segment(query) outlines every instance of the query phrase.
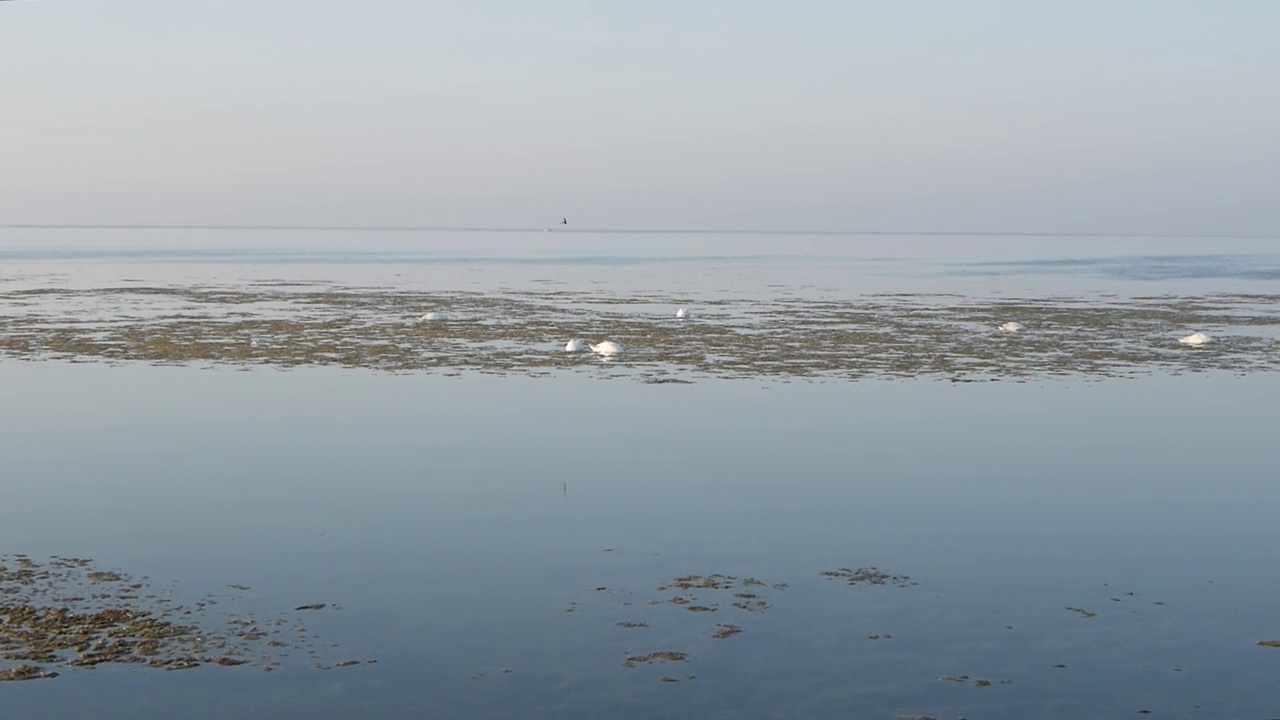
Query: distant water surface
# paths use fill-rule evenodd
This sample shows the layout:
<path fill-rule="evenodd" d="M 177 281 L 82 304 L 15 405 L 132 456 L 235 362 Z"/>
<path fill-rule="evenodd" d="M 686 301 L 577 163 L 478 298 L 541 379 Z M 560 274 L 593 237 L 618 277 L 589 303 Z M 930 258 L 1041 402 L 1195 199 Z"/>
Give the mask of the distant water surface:
<path fill-rule="evenodd" d="M 1273 287 L 1280 274 L 1280 244 L 1266 239 L 1107 238 L 753 235 L 430 232 L 155 230 L 68 230 L 0 229 L 0 283 L 56 282 L 81 288 L 126 280 L 137 283 L 227 283 L 274 280 L 305 280 L 440 290 L 520 289 L 555 284 L 613 292 L 684 292 L 704 297 L 782 291 L 844 296 L 869 292 L 1070 293 L 1208 292 L 1259 285 Z"/>

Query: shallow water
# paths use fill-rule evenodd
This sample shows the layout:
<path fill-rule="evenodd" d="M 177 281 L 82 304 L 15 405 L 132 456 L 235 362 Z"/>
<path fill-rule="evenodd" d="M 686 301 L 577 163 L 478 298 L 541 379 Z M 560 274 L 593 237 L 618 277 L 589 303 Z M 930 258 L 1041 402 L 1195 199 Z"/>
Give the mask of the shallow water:
<path fill-rule="evenodd" d="M 1280 257 L 1261 240 L 1222 240 L 1212 256 L 1186 239 L 1089 238 L 787 237 L 557 233 L 411 233 L 176 231 L 85 231 L 68 238 L 55 231 L 0 229 L 0 303 L 0 357 L 291 366 L 321 364 L 384 370 L 532 374 L 572 367 L 604 377 L 631 376 L 650 382 L 681 382 L 710 377 L 868 378 L 928 376 L 960 381 L 1057 375 L 1104 377 L 1217 369 L 1243 373 L 1280 369 Z M 571 337 L 622 342 L 627 362 L 603 367 L 559 351 Z M 1214 337 L 1212 347 L 1190 352 L 1176 341 L 1196 330 Z M 443 309 L 452 316 L 449 323 L 416 323 L 423 314 Z M 1026 326 L 1016 337 L 995 329 L 1010 319 Z M 693 309 L 689 322 L 676 322 L 674 309 L 685 304 Z"/>
<path fill-rule="evenodd" d="M 0 506 L 0 552 L 86 557 L 193 598 L 216 593 L 227 612 L 294 618 L 297 605 L 322 602 L 330 607 L 304 616 L 316 657 L 295 649 L 269 674 L 256 664 L 165 672 L 125 665 L 62 669 L 59 678 L 0 684 L 9 712 L 26 717 L 194 717 L 457 717 L 1072 717 L 1257 718 L 1273 716 L 1280 685 L 1280 650 L 1255 644 L 1280 637 L 1277 613 L 1280 491 L 1274 484 L 1276 372 L 1147 373 L 1130 379 L 1028 377 L 1024 382 L 953 384 L 927 379 L 801 382 L 706 378 L 687 386 L 602 381 L 595 375 L 555 369 L 544 377 L 404 374 L 321 367 L 215 368 L 0 361 L 0 422 L 6 496 Z M 1020 286 L 1061 294 L 1078 282 L 1081 302 L 1104 302 L 1095 290 L 1141 296 L 1171 281 L 1118 276 L 1088 263 L 1072 271 L 1025 269 L 1015 257 L 983 259 L 988 270 L 1012 263 L 1007 282 L 985 278 L 984 293 Z M 670 271 L 677 286 L 700 273 L 765 297 L 795 289 L 795 274 L 833 272 L 811 260 L 754 267 L 638 263 L 628 284 Z M 110 287 L 132 274 L 183 283 L 148 265 L 73 264 L 43 258 L 35 278 L 59 271 L 59 286 Z M 1245 275 L 1265 263 L 1192 257 L 1168 262 L 1230 269 L 1199 280 L 1204 292 L 1275 293 L 1273 280 Z M 683 575 L 735 576 L 732 591 L 690 591 L 715 612 L 689 612 L 657 588 Z M 872 566 L 912 578 L 913 586 L 849 586 L 820 572 Z M 584 261 L 528 271 L 498 262 L 513 287 L 542 278 L 572 284 Z M 256 273 L 237 259 L 183 270 L 241 284 Z M 892 278 L 846 264 L 840 290 L 850 297 Z M 925 268 L 904 260 L 922 285 L 947 287 L 952 257 Z M 280 260 L 262 273 L 296 280 L 332 271 Z M 626 657 L 660 651 L 687 652 L 686 662 L 623 667 Z M 752 613 L 732 606 L 732 592 L 757 593 L 770 607 Z M 26 256 L 2 262 L 8 285 L 37 265 Z M 359 264 L 370 277 L 414 272 L 396 262 Z M 728 622 L 744 631 L 723 640 L 710 635 Z M 378 663 L 333 668 L 347 658 Z"/>

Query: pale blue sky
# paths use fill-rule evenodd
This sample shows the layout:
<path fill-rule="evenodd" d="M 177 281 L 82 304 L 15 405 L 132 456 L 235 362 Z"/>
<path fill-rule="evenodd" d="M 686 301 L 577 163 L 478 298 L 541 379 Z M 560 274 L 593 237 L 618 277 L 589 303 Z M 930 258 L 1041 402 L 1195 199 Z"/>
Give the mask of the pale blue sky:
<path fill-rule="evenodd" d="M 673 2 L 338 0 L 48 0 L 0 3 L 0 223 L 82 223 L 385 224 L 541 226 L 567 215 L 576 227 L 797 228 L 1280 234 L 1280 2 L 1145 0 L 1122 2 L 943 1 Z"/>

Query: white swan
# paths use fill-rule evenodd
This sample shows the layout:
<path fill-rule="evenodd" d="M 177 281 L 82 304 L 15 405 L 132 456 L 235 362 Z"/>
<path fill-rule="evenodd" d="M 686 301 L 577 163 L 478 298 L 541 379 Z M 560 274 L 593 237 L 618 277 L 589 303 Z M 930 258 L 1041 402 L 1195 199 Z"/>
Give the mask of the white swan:
<path fill-rule="evenodd" d="M 1201 346 L 1209 343 L 1213 340 L 1209 336 L 1202 332 L 1196 332 L 1192 334 L 1179 339 L 1179 343 L 1191 346 Z"/>
<path fill-rule="evenodd" d="M 570 353 L 576 353 L 585 351 L 587 346 L 583 340 L 579 339 L 572 339 L 564 346 L 564 351 Z"/>
<path fill-rule="evenodd" d="M 1015 333 L 1024 329 L 1023 325 L 1019 323 L 1010 321 L 997 326 L 1000 331 L 1010 333 Z"/>
<path fill-rule="evenodd" d="M 691 316 L 690 312 L 688 311 L 687 307 L 680 307 L 676 312 L 676 318 L 682 320 L 690 318 Z"/>
<path fill-rule="evenodd" d="M 429 312 L 416 319 L 420 322 L 447 321 L 451 319 L 449 314 L 445 312 Z"/>
<path fill-rule="evenodd" d="M 612 341 L 605 341 L 598 344 L 591 345 L 591 350 L 601 355 L 607 356 L 611 356 L 623 353 L 624 347 Z"/>

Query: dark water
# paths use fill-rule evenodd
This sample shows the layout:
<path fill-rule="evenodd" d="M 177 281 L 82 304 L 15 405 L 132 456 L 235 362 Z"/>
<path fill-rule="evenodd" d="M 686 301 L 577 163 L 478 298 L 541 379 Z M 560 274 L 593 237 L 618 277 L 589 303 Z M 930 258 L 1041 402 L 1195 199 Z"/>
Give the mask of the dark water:
<path fill-rule="evenodd" d="M 84 557 L 197 594 L 243 583 L 240 609 L 267 614 L 314 601 L 340 606 L 308 620 L 327 659 L 377 659 L 377 664 L 317 671 L 300 653 L 269 674 L 251 666 L 166 672 L 106 665 L 45 680 L 0 685 L 6 711 L 16 717 L 675 717 L 1260 718 L 1278 715 L 1280 650 L 1254 644 L 1280 637 L 1280 489 L 1275 482 L 1276 377 L 1204 374 L 1119 381 L 950 384 L 931 381 L 832 383 L 713 381 L 667 387 L 581 377 L 446 377 L 321 370 L 239 372 L 136 366 L 0 364 L 0 446 L 4 460 L 0 537 L 2 552 Z M 672 596 L 656 587 L 681 575 L 715 573 L 789 585 L 760 591 L 772 607 L 752 614 L 723 603 L 711 614 L 646 602 Z M 820 575 L 821 570 L 865 565 L 912 577 L 915 587 L 850 587 Z M 624 657 L 662 650 L 688 652 L 687 663 L 624 668 Z M 717 623 L 737 623 L 743 633 L 720 641 L 709 637 Z M 938 675 L 990 679 L 990 688 L 938 680 Z M 1086 620 L 1067 607 L 1099 613 Z"/>

